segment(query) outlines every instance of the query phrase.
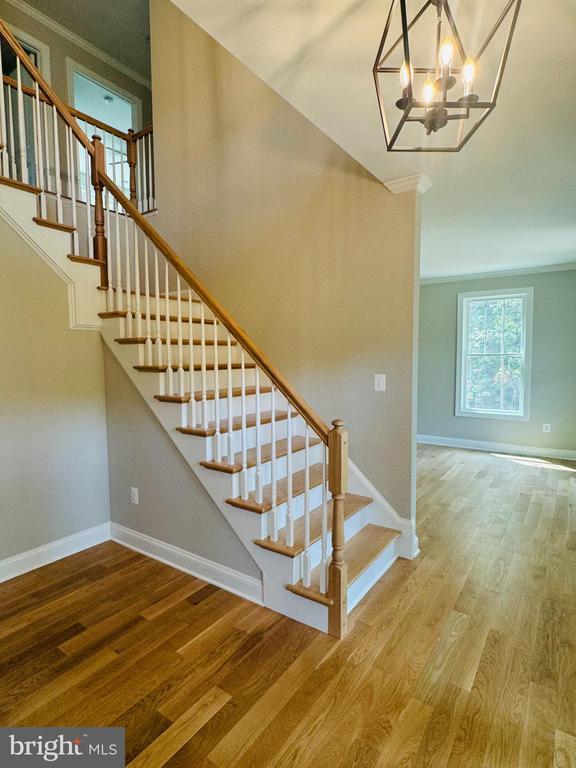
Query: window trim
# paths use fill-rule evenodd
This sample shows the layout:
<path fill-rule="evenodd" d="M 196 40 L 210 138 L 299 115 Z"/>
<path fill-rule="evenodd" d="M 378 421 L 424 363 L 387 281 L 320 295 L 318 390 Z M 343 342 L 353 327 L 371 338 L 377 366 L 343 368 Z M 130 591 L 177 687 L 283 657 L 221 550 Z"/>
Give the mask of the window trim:
<path fill-rule="evenodd" d="M 500 420 L 526 421 L 530 420 L 531 383 L 532 341 L 533 311 L 533 287 L 514 289 L 498 289 L 483 291 L 458 293 L 457 340 L 457 354 L 455 400 L 455 416 L 460 417 Z M 468 300 L 505 298 L 519 297 L 524 299 L 525 303 L 524 374 L 524 386 L 523 409 L 521 414 L 502 413 L 497 411 L 475 410 L 465 407 L 464 359 L 466 355 L 464 334 L 466 325 Z"/>
<path fill-rule="evenodd" d="M 50 46 L 11 24 L 7 25 L 18 41 L 35 50 L 38 55 L 38 69 L 49 84 L 51 81 L 51 67 Z"/>

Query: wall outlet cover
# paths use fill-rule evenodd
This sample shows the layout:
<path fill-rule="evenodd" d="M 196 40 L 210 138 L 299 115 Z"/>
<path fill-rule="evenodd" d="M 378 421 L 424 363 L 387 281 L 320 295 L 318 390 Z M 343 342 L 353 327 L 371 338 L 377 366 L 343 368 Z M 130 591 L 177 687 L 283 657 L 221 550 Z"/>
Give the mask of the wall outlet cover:
<path fill-rule="evenodd" d="M 139 503 L 139 492 L 138 488 L 134 487 L 130 487 L 130 499 L 132 504 L 138 505 Z"/>

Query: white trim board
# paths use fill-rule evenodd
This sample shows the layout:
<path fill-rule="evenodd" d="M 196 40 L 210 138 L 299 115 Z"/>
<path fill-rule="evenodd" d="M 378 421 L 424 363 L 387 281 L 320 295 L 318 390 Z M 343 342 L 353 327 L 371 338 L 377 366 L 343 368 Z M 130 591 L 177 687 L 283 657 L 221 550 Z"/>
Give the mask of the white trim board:
<path fill-rule="evenodd" d="M 71 42 L 133 80 L 146 87 L 151 90 L 151 82 L 145 77 L 108 54 L 102 51 L 81 37 L 43 13 L 22 0 L 6 0 L 9 4 L 28 15 Z"/>
<path fill-rule="evenodd" d="M 100 544 L 110 539 L 110 522 L 99 525 L 54 541 L 0 561 L 0 582 L 6 581 L 84 550 Z"/>
<path fill-rule="evenodd" d="M 452 275 L 432 277 L 422 277 L 420 280 L 420 285 L 427 285 L 457 282 L 464 282 L 470 280 L 488 280 L 502 278 L 536 274 L 551 272 L 576 270 L 576 262 L 562 263 L 535 267 L 488 271 L 481 273 L 476 273 Z"/>
<path fill-rule="evenodd" d="M 452 437 L 424 435 L 419 434 L 416 439 L 419 444 L 443 446 L 496 453 L 502 453 L 516 455 L 576 461 L 576 450 L 540 447 L 474 440 Z"/>
<path fill-rule="evenodd" d="M 172 545 L 116 523 L 111 522 L 111 536 L 112 540 L 138 552 L 224 589 L 259 605 L 263 605 L 263 587 L 262 580 L 242 573 L 229 567 L 207 559 L 176 546 Z"/>

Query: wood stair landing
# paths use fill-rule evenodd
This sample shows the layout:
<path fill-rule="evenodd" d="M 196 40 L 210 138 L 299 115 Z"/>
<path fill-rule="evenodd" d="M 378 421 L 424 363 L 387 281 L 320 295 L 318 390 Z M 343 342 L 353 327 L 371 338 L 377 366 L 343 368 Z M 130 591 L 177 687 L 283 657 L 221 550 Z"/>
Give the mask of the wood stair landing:
<path fill-rule="evenodd" d="M 209 422 L 207 429 L 194 427 L 178 427 L 175 429 L 183 434 L 204 437 L 211 437 L 215 435 L 215 422 Z M 252 413 L 247 415 L 246 420 L 246 425 L 248 429 L 256 425 L 256 414 Z M 278 422 L 288 419 L 288 411 L 275 411 L 275 421 Z M 261 425 L 271 423 L 271 412 L 265 411 L 261 413 Z M 241 417 L 236 415 L 233 420 L 233 432 L 242 429 Z M 224 434 L 228 432 L 228 419 L 222 419 L 220 423 L 220 433 Z M 298 412 L 292 410 L 291 418 L 298 416 Z"/>
<path fill-rule="evenodd" d="M 242 453 L 238 452 L 234 458 L 234 463 L 228 464 L 225 459 L 221 462 L 211 461 L 203 461 L 199 463 L 206 468 L 230 474 L 236 474 L 242 470 Z M 281 458 L 287 455 L 288 443 L 287 439 L 276 440 L 276 459 Z M 302 436 L 296 436 L 291 439 L 292 453 L 296 453 L 305 449 L 305 438 Z M 262 445 L 261 452 L 261 459 L 262 463 L 270 461 L 272 454 L 272 443 Z M 256 466 L 256 448 L 252 448 L 247 451 L 247 469 Z M 309 447 L 311 448 L 321 442 L 319 438 L 309 440 Z"/>
<path fill-rule="evenodd" d="M 302 553 L 305 548 L 305 517 L 299 517 L 294 524 L 294 545 L 290 547 L 285 543 L 286 537 L 286 528 L 280 529 L 278 533 L 278 541 L 274 541 L 269 537 L 265 539 L 256 540 L 254 543 L 263 548 L 293 558 Z M 345 520 L 371 503 L 371 498 L 353 494 L 346 494 L 344 505 L 344 516 Z M 313 544 L 322 538 L 322 507 L 320 506 L 310 512 L 310 543 Z M 328 504 L 328 532 L 330 532 L 332 524 L 333 503 L 331 500 Z"/>
<path fill-rule="evenodd" d="M 400 535 L 399 531 L 372 524 L 368 524 L 344 544 L 344 560 L 348 568 L 348 589 L 364 572 Z M 286 589 L 293 593 L 325 605 L 330 605 L 332 600 L 320 592 L 320 565 L 311 572 L 311 587 L 305 587 L 302 581 L 292 584 L 287 584 Z"/>
<path fill-rule="evenodd" d="M 226 500 L 227 503 L 236 507 L 260 514 L 268 512 L 272 507 L 272 486 L 268 485 L 263 487 L 263 502 L 260 504 L 256 502 L 255 493 L 251 492 L 246 500 L 241 497 L 230 498 Z M 309 485 L 310 489 L 322 485 L 323 479 L 322 463 L 313 464 L 309 469 Z M 305 469 L 292 474 L 292 493 L 294 497 L 304 493 L 305 487 Z M 287 478 L 283 478 L 277 482 L 277 506 L 286 502 L 288 497 L 287 488 Z"/>

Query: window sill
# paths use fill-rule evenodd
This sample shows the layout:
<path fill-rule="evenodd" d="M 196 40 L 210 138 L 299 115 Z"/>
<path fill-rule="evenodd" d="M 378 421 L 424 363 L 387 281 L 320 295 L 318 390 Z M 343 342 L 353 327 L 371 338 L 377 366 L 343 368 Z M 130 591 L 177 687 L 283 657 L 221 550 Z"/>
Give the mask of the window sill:
<path fill-rule="evenodd" d="M 458 409 L 455 413 L 456 417 L 487 419 L 509 421 L 529 421 L 529 414 L 509 414 L 487 411 L 482 411 L 462 410 Z"/>

